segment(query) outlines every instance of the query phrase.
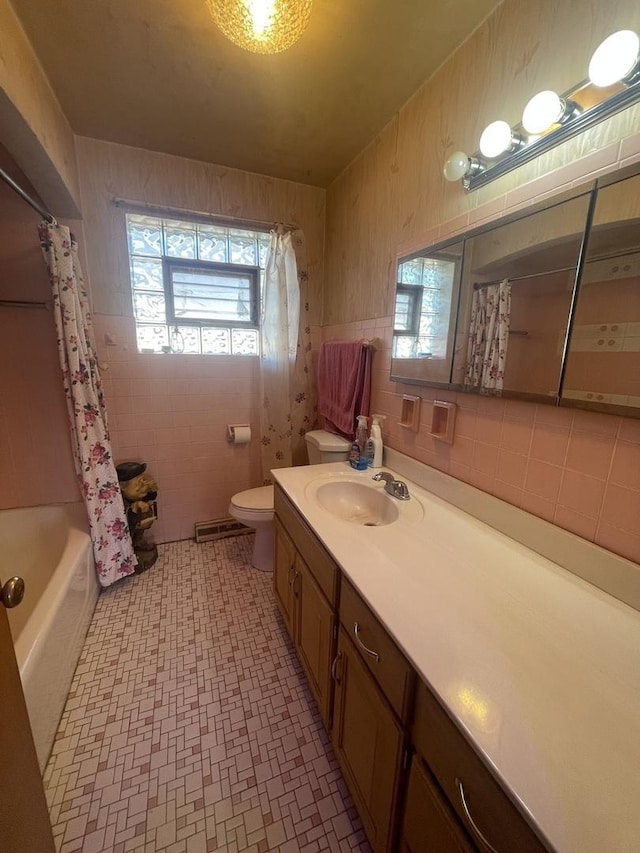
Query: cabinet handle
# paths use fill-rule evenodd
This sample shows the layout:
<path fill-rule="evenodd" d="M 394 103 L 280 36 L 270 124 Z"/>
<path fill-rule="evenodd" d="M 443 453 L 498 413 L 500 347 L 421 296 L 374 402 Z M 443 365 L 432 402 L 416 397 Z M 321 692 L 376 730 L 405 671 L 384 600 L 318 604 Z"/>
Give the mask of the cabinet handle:
<path fill-rule="evenodd" d="M 354 633 L 357 643 L 362 648 L 365 653 L 374 658 L 376 662 L 379 662 L 380 657 L 378 653 L 370 649 L 364 645 L 359 636 L 359 623 L 355 621 L 354 626 Z"/>
<path fill-rule="evenodd" d="M 339 651 L 333 661 L 331 667 L 331 676 L 336 683 L 339 683 L 339 679 L 337 675 L 337 665 L 340 660 L 343 652 Z"/>
<path fill-rule="evenodd" d="M 289 573 L 289 585 L 291 589 L 293 589 L 297 576 L 298 578 L 298 573 L 292 566 Z"/>
<path fill-rule="evenodd" d="M 490 853 L 499 853 L 488 841 L 478 827 L 471 815 L 467 804 L 463 785 L 462 781 L 457 777 L 455 781 L 458 789 L 464 813 L 471 828 L 476 836 Z"/>

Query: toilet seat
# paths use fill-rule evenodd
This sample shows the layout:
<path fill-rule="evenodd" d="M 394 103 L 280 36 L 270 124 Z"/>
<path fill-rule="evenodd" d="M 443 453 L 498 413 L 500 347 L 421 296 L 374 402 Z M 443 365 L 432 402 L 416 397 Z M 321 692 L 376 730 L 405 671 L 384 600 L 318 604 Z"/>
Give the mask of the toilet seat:
<path fill-rule="evenodd" d="M 273 514 L 274 508 L 274 485 L 269 485 L 246 490 L 235 494 L 231 499 L 230 506 L 236 513 L 240 513 L 242 517 L 249 519 L 254 518 L 258 521 L 266 515 Z"/>

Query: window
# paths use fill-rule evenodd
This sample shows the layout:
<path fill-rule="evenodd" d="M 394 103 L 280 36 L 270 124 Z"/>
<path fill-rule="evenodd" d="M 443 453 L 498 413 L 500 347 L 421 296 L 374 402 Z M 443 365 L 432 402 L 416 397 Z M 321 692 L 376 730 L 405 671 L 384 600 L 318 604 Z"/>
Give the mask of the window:
<path fill-rule="evenodd" d="M 130 213 L 126 216 L 131 282 L 139 352 L 158 352 L 248 355 L 257 355 L 259 351 L 259 314 L 260 292 L 270 237 L 269 233 L 225 227 L 214 223 L 176 220 Z"/>
<path fill-rule="evenodd" d="M 457 274 L 458 261 L 442 254 L 437 257 L 421 257 L 410 259 L 399 264 L 395 306 L 393 358 L 446 358 L 452 304 L 453 284 Z"/>

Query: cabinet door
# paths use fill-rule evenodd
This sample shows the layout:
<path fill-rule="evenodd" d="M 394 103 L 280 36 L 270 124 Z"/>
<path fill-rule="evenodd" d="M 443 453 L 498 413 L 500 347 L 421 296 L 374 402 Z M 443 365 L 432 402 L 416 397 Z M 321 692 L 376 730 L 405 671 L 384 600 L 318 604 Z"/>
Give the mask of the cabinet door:
<path fill-rule="evenodd" d="M 332 701 L 332 688 L 333 684 L 330 673 L 332 658 L 335 617 L 332 609 L 322 593 L 305 562 L 298 554 L 296 561 L 296 573 L 294 587 L 296 601 L 295 634 L 295 642 L 298 654 L 306 674 L 311 691 L 317 703 L 325 727 L 329 730 Z"/>
<path fill-rule="evenodd" d="M 418 756 L 414 755 L 408 784 L 400 847 L 401 853 L 470 853 L 475 849 L 469 841 L 446 800 L 440 792 L 430 774 L 423 766 Z"/>
<path fill-rule="evenodd" d="M 405 744 L 403 731 L 342 627 L 339 635 L 337 660 L 335 668 L 336 688 L 332 738 L 337 757 L 354 800 L 368 838 L 375 853 L 394 850 L 392 845 L 400 778 Z"/>
<path fill-rule="evenodd" d="M 295 577 L 295 561 L 296 553 L 292 542 L 277 518 L 275 518 L 275 558 L 273 579 L 275 596 L 289 635 L 294 639 L 293 619 L 294 609 L 293 585 Z"/>

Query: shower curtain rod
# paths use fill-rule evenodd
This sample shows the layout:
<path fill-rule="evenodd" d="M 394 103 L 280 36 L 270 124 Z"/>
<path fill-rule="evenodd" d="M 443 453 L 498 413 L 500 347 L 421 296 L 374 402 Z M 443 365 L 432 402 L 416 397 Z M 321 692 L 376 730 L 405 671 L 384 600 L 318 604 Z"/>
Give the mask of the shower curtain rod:
<path fill-rule="evenodd" d="M 229 225 L 233 227 L 242 227 L 249 230 L 263 230 L 267 232 L 273 229 L 276 225 L 281 224 L 286 230 L 295 231 L 300 226 L 290 223 L 278 223 L 274 221 L 257 220 L 224 215 L 220 215 L 202 211 L 197 211 L 157 204 L 142 202 L 114 197 L 111 202 L 114 206 L 125 208 L 133 212 L 150 213 L 157 216 L 164 214 L 181 218 L 187 216 L 193 218 L 199 218 L 206 221 Z"/>
<path fill-rule="evenodd" d="M 532 278 L 549 275 L 566 271 L 575 270 L 576 266 L 571 266 L 569 267 L 561 268 L 518 276 L 508 277 L 507 280 L 511 283 Z M 502 279 L 485 282 L 474 283 L 473 288 L 475 290 L 479 290 L 497 284 L 499 284 L 506 279 L 502 277 Z"/>
<path fill-rule="evenodd" d="M 41 301 L 28 301 L 22 300 L 0 299 L 0 307 L 25 308 L 42 308 L 49 309 L 51 304 L 52 303 Z"/>
<path fill-rule="evenodd" d="M 640 248 L 632 248 L 615 252 L 604 255 L 588 257 L 585 260 L 585 266 L 591 263 L 601 262 L 640 253 Z M 514 282 L 567 271 L 576 270 L 576 265 L 572 266 L 518 276 L 508 277 L 508 282 Z M 495 284 L 500 284 L 504 279 L 483 282 L 475 282 L 472 289 L 477 290 L 485 288 Z"/>
<path fill-rule="evenodd" d="M 12 179 L 4 170 L 0 168 L 0 178 L 26 202 L 47 221 L 52 224 L 57 224 L 53 215 L 43 206 L 35 200 Z"/>

